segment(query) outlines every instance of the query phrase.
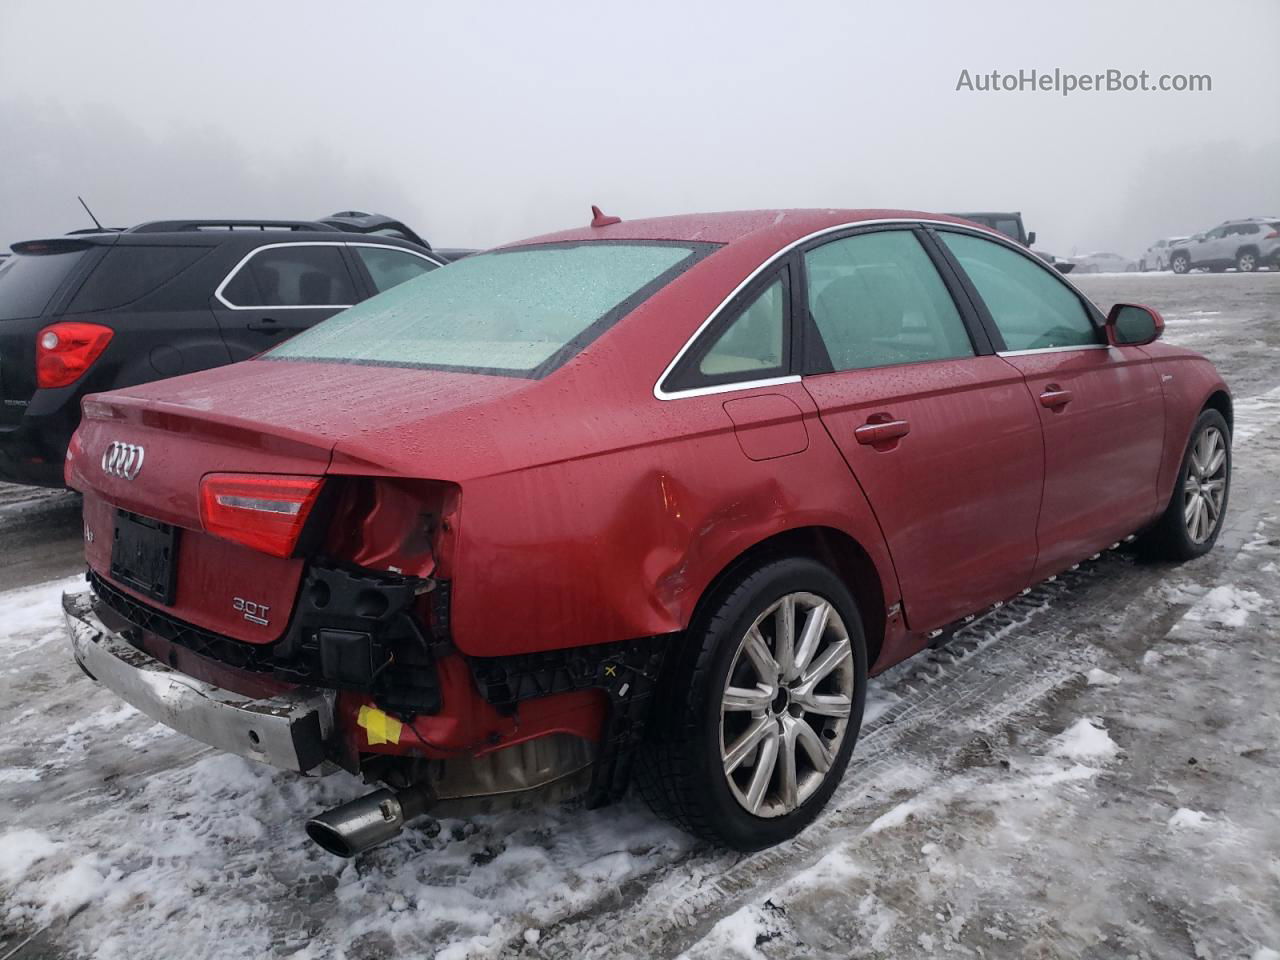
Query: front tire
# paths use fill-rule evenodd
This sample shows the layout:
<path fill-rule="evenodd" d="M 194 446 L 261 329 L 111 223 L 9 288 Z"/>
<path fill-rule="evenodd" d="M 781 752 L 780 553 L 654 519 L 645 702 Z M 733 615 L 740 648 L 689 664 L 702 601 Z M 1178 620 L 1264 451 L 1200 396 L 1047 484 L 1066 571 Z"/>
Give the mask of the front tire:
<path fill-rule="evenodd" d="M 1171 258 L 1170 265 L 1172 272 L 1180 275 L 1188 273 L 1190 269 L 1190 261 L 1188 256 L 1184 253 L 1177 253 Z"/>
<path fill-rule="evenodd" d="M 1231 476 L 1231 440 L 1229 428 L 1221 412 L 1207 408 L 1199 415 L 1187 446 L 1170 502 L 1161 518 L 1140 538 L 1139 547 L 1150 559 L 1185 561 L 1204 555 L 1212 548 L 1218 537 L 1227 508 Z"/>
<path fill-rule="evenodd" d="M 749 571 L 712 597 L 689 630 L 668 674 L 637 769 L 637 786 L 653 810 L 705 839 L 743 851 L 760 849 L 794 837 L 819 814 L 840 781 L 859 733 L 865 700 L 867 675 L 866 645 L 856 604 L 845 585 L 826 567 L 809 558 L 774 559 Z"/>

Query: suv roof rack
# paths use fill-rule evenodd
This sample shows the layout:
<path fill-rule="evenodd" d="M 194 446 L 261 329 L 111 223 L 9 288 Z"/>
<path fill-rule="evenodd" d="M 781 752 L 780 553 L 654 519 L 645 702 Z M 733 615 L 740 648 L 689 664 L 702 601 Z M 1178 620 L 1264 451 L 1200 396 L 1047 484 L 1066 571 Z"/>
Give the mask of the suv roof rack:
<path fill-rule="evenodd" d="M 208 230 L 247 231 L 257 230 L 265 232 L 269 230 L 338 232 L 334 226 L 316 221 L 277 220 L 199 219 L 191 220 L 167 220 L 147 222 L 133 227 L 126 231 L 130 233 L 193 232 Z"/>

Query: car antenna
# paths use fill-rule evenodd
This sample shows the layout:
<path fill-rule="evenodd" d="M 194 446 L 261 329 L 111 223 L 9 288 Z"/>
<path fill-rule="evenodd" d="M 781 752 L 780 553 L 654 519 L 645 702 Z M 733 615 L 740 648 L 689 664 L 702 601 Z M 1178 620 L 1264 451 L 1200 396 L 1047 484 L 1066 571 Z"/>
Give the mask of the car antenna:
<path fill-rule="evenodd" d="M 81 196 L 77 195 L 77 200 L 79 201 L 95 224 L 99 231 L 105 230 L 104 229 L 101 224 Z"/>
<path fill-rule="evenodd" d="M 598 206 L 592 205 L 591 209 L 593 214 L 593 218 L 590 225 L 593 227 L 602 227 L 622 222 L 620 217 L 605 215 Z"/>

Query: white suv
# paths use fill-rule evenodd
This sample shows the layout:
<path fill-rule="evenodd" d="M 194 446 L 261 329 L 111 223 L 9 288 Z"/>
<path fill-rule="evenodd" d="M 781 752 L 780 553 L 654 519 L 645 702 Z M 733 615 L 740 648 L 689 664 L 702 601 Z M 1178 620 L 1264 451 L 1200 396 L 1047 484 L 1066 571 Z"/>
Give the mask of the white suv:
<path fill-rule="evenodd" d="M 1280 268 L 1280 218 L 1250 218 L 1225 222 L 1176 246 L 1171 246 L 1168 255 L 1168 262 L 1174 273 L 1184 274 L 1194 269 L 1205 268 L 1213 272 L 1221 272 L 1233 266 L 1238 272 L 1252 272 L 1260 267 Z"/>

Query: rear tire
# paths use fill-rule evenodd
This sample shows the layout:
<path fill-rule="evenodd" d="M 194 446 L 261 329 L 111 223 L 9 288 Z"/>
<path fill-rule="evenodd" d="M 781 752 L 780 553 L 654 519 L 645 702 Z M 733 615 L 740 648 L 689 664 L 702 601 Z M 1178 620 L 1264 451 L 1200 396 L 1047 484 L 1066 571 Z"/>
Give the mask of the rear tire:
<path fill-rule="evenodd" d="M 1235 266 L 1238 272 L 1243 273 L 1254 272 L 1258 266 L 1256 254 L 1251 251 L 1243 251 L 1237 255 Z"/>
<path fill-rule="evenodd" d="M 654 811 L 700 837 L 745 852 L 780 843 L 800 833 L 824 807 L 842 777 L 859 732 L 865 700 L 867 676 L 866 645 L 855 601 L 841 580 L 826 567 L 809 558 L 774 559 L 748 571 L 714 595 L 696 618 L 673 656 L 636 769 L 636 786 Z"/>
<path fill-rule="evenodd" d="M 1231 475 L 1231 436 L 1226 420 L 1217 410 L 1206 409 L 1199 415 L 1185 451 L 1169 505 L 1158 521 L 1140 537 L 1137 546 L 1146 557 L 1159 560 L 1186 561 L 1203 555 L 1211 549 L 1219 535 L 1228 504 Z"/>

